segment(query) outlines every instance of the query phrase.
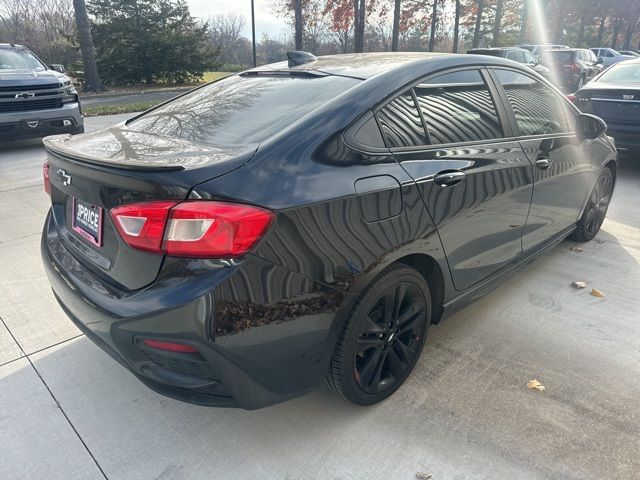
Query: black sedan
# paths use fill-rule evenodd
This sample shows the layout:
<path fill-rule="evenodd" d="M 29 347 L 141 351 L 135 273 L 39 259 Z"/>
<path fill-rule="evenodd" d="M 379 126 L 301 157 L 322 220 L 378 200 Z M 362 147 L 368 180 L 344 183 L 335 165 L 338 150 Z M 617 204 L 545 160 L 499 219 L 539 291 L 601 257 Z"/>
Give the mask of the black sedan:
<path fill-rule="evenodd" d="M 202 87 L 109 129 L 73 137 L 59 136 L 46 138 L 45 186 L 53 202 L 42 235 L 42 259 L 54 292 L 63 310 L 85 334 L 155 391 L 191 403 L 254 409 L 295 397 L 326 383 L 346 399 L 364 406 L 389 397 L 409 376 L 425 344 L 429 327 L 494 287 L 497 282 L 568 236 L 584 242 L 595 237 L 604 219 L 616 176 L 616 153 L 600 119 L 581 113 L 549 83 L 521 64 L 499 58 L 472 55 L 370 54 L 316 57 L 298 52 L 287 62 L 256 68 Z"/>
<path fill-rule="evenodd" d="M 621 149 L 636 149 L 640 147 L 640 59 L 634 59 L 615 64 L 569 98 L 583 111 L 600 116 L 608 125 L 607 133 L 615 139 L 617 147 Z"/>

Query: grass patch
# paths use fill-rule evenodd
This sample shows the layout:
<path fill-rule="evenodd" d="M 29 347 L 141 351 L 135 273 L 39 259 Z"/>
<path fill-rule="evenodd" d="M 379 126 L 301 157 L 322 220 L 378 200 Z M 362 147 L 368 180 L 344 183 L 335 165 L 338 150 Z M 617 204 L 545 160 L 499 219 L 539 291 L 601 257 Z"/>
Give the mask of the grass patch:
<path fill-rule="evenodd" d="M 220 72 L 217 71 L 213 72 L 205 72 L 202 78 L 203 82 L 207 83 L 218 80 L 225 77 L 233 74 L 233 72 Z"/>
<path fill-rule="evenodd" d="M 151 108 L 163 102 L 159 101 L 150 101 L 146 102 L 141 102 L 124 104 L 110 105 L 99 105 L 83 107 L 83 112 L 84 116 L 88 117 L 102 115 L 109 115 L 129 113 L 140 112 Z"/>

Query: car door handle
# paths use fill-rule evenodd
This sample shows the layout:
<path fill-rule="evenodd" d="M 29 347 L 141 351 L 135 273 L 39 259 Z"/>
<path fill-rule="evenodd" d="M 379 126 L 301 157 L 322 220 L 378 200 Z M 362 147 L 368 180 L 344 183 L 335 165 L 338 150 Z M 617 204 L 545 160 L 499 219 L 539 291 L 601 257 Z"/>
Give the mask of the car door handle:
<path fill-rule="evenodd" d="M 447 171 L 436 174 L 434 178 L 434 183 L 442 187 L 446 187 L 455 185 L 463 181 L 466 177 L 466 173 L 462 171 Z"/>
<path fill-rule="evenodd" d="M 538 157 L 537 161 L 535 163 L 536 167 L 541 170 L 545 170 L 549 168 L 551 165 L 551 161 L 549 158 L 543 157 Z"/>

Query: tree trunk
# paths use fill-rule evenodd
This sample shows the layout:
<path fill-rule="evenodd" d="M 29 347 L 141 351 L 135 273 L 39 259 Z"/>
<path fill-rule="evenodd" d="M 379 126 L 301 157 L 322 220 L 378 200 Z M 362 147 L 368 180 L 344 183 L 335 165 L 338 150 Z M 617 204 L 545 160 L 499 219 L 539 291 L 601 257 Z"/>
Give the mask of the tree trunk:
<path fill-rule="evenodd" d="M 303 48 L 303 30 L 302 7 L 302 0 L 294 0 L 294 21 L 295 50 L 301 51 Z"/>
<path fill-rule="evenodd" d="M 428 48 L 430 52 L 433 52 L 435 47 L 436 34 L 437 24 L 437 19 L 438 11 L 437 13 L 438 0 L 433 0 L 432 15 L 430 34 L 429 46 Z"/>
<path fill-rule="evenodd" d="M 354 41 L 354 50 L 356 53 L 360 53 L 364 51 L 364 41 L 365 19 L 365 4 L 365 0 L 353 0 L 355 9 Z"/>
<path fill-rule="evenodd" d="M 482 16 L 484 8 L 484 0 L 476 0 L 477 6 L 477 13 L 472 44 L 472 48 L 476 48 L 479 46 L 481 34 L 481 26 Z"/>
<path fill-rule="evenodd" d="M 492 46 L 496 47 L 500 46 L 500 31 L 502 18 L 503 14 L 503 10 L 504 0 L 497 0 L 496 5 L 496 11 L 493 29 L 493 33 Z"/>
<path fill-rule="evenodd" d="M 395 0 L 393 20 L 392 39 L 391 51 L 397 52 L 399 47 L 399 32 L 400 20 L 401 4 L 401 0 Z"/>
<path fill-rule="evenodd" d="M 611 47 L 612 49 L 616 49 L 617 43 L 617 41 L 621 27 L 621 20 L 615 20 L 614 23 L 613 32 L 611 42 Z"/>
<path fill-rule="evenodd" d="M 103 91 L 104 89 L 98 73 L 93 42 L 90 27 L 86 5 L 84 0 L 73 0 L 75 18 L 78 31 L 78 35 L 82 58 L 85 78 L 85 91 Z"/>
<path fill-rule="evenodd" d="M 525 42 L 526 37 L 528 20 L 529 4 L 529 0 L 525 0 L 522 8 L 521 19 L 521 24 L 520 29 L 519 38 L 518 42 L 521 44 Z"/>
<path fill-rule="evenodd" d="M 589 13 L 586 7 L 583 11 L 580 21 L 580 23 L 578 37 L 576 46 L 579 48 L 582 46 L 584 39 L 585 26 L 587 14 Z"/>
<path fill-rule="evenodd" d="M 601 47 L 603 38 L 606 19 L 606 16 L 602 16 L 601 19 L 598 32 L 597 41 L 595 47 Z"/>
<path fill-rule="evenodd" d="M 632 24 L 630 23 L 627 28 L 627 29 L 624 40 L 623 49 L 629 50 L 631 47 L 631 43 L 634 32 Z"/>
<path fill-rule="evenodd" d="M 455 5 L 455 13 L 453 39 L 453 50 L 452 48 L 453 53 L 457 53 L 458 51 L 459 31 L 459 27 L 461 11 L 461 7 L 460 0 L 456 0 Z"/>

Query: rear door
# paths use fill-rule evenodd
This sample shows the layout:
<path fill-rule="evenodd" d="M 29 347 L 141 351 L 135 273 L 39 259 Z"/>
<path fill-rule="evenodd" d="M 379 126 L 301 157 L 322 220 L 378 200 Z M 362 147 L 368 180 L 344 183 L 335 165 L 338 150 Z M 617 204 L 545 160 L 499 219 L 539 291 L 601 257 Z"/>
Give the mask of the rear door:
<path fill-rule="evenodd" d="M 522 253 L 521 237 L 532 195 L 532 167 L 518 143 L 503 126 L 501 104 L 496 105 L 481 69 L 464 69 L 428 77 L 401 95 L 405 107 L 403 116 L 395 115 L 392 102 L 378 111 L 378 118 L 388 145 L 400 163 L 416 182 L 426 206 L 438 229 L 456 289 L 462 291 L 477 283 L 512 261 Z"/>
<path fill-rule="evenodd" d="M 535 247 L 575 224 L 592 182 L 592 166 L 584 141 L 578 138 L 575 131 L 575 118 L 569 116 L 573 112 L 566 99 L 550 87 L 525 73 L 501 68 L 490 69 L 501 94 L 510 107 L 509 114 L 520 139 L 523 150 L 534 165 L 534 187 L 531 207 L 522 238 L 524 252 Z"/>

